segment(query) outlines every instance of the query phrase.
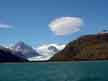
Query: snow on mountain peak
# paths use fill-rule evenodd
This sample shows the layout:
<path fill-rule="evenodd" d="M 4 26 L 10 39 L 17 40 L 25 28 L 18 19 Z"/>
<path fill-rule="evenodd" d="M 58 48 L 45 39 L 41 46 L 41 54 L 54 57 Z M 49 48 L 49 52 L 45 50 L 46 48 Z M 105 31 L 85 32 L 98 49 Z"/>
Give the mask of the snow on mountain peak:
<path fill-rule="evenodd" d="M 46 45 L 42 45 L 36 48 L 37 52 L 41 55 L 45 56 L 52 55 L 58 52 L 64 48 L 65 47 L 64 43 L 63 45 L 55 44 L 44 44 Z"/>
<path fill-rule="evenodd" d="M 21 41 L 17 43 L 11 48 L 13 51 L 19 52 L 25 57 L 23 58 L 27 58 L 26 59 L 36 56 L 40 55 L 30 46 Z"/>
<path fill-rule="evenodd" d="M 60 45 L 58 44 L 45 44 L 43 45 L 42 45 L 36 48 L 36 51 L 41 55 L 39 56 L 34 57 L 28 59 L 30 60 L 33 61 L 44 61 L 48 60 L 53 56 L 55 56 L 53 55 L 60 51 L 65 47 L 65 44 Z"/>

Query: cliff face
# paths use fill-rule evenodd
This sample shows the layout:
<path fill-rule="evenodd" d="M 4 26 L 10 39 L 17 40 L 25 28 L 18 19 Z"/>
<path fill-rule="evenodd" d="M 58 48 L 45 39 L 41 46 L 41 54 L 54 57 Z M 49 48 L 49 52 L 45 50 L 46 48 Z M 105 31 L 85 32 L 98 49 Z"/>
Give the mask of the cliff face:
<path fill-rule="evenodd" d="M 12 53 L 12 51 L 7 48 L 1 47 L 0 45 L 0 62 L 27 62 L 27 60 L 16 56 Z"/>
<path fill-rule="evenodd" d="M 102 34 L 89 35 L 83 36 L 79 38 L 78 39 L 71 42 L 61 51 L 59 53 L 55 54 L 55 56 L 51 58 L 51 61 L 64 61 L 79 60 L 101 60 L 101 59 L 103 60 L 108 59 L 108 33 L 100 33 Z"/>

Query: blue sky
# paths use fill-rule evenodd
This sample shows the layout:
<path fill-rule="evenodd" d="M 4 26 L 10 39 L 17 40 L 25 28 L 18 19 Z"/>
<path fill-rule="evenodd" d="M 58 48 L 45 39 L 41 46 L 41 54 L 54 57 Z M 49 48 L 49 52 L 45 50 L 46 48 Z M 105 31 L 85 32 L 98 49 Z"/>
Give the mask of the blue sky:
<path fill-rule="evenodd" d="M 101 31 L 104 29 L 108 29 L 108 0 L 0 0 L 0 24 L 4 24 L 4 23 L 10 26 L 13 26 L 10 28 L 0 28 L 0 43 L 5 44 L 9 44 L 14 43 L 21 40 L 24 41 L 29 44 L 34 46 L 45 43 L 67 43 L 76 38 L 82 35 L 93 33 L 96 33 Z M 64 36 L 58 36 L 53 33 L 48 26 L 49 23 L 54 19 L 60 17 L 66 17 L 64 16 L 75 17 L 79 17 L 82 19 L 83 19 L 84 24 L 79 32 L 76 32 L 76 33 Z"/>

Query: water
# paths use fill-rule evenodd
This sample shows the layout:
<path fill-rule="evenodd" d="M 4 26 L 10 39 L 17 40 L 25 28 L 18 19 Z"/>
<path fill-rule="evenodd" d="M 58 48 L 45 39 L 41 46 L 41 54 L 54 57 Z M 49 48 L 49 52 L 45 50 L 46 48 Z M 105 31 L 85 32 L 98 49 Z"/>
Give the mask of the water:
<path fill-rule="evenodd" d="M 91 62 L 66 62 L 50 63 L 35 63 L 15 64 L 8 63 L 6 64 L 0 64 L 0 81 L 108 81 L 108 61 L 97 61 L 93 62 L 93 61 Z"/>

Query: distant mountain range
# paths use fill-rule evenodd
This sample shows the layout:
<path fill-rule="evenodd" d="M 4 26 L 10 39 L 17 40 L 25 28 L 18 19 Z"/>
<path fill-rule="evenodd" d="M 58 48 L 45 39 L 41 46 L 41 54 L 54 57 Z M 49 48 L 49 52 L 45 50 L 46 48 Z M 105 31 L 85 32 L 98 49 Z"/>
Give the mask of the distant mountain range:
<path fill-rule="evenodd" d="M 62 49 L 63 49 L 63 45 L 52 44 L 44 45 L 40 46 L 35 49 L 21 41 L 17 43 L 11 47 L 6 48 L 2 46 L 0 46 L 0 62 L 12 62 L 10 61 L 14 62 L 12 61 L 17 62 L 33 61 L 44 61 L 48 60 L 56 53 Z"/>
<path fill-rule="evenodd" d="M 77 39 L 76 39 L 73 41 L 72 41 L 66 45 L 62 44 L 47 44 L 41 45 L 36 48 L 32 48 L 32 47 L 28 45 L 23 42 L 19 42 L 17 43 L 13 46 L 9 48 L 6 48 L 2 46 L 0 46 L 0 62 L 26 62 L 30 61 L 28 62 L 35 61 L 64 61 L 81 60 L 104 60 L 108 59 L 108 33 L 99 33 L 97 34 L 93 34 L 82 36 Z"/>
<path fill-rule="evenodd" d="M 29 60 L 36 61 L 44 61 L 48 60 L 52 57 L 58 52 L 62 50 L 65 46 L 64 44 L 45 44 L 43 45 L 42 45 L 36 48 L 36 50 L 40 55 L 41 56 L 37 56 L 29 59 Z"/>
<path fill-rule="evenodd" d="M 51 61 L 65 61 L 80 60 L 104 60 L 108 59 L 108 33 L 97 33 L 99 34 L 88 35 L 82 36 L 75 40 L 67 44 L 65 48 L 61 51 L 54 55 L 50 60 Z"/>

